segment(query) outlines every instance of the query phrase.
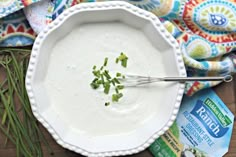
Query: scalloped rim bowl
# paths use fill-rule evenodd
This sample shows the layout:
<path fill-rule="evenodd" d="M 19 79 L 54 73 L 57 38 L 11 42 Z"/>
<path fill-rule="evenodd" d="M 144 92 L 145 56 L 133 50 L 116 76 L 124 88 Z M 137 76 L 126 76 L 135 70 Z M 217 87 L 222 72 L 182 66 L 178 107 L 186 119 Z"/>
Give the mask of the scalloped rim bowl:
<path fill-rule="evenodd" d="M 179 45 L 175 39 L 171 35 L 164 27 L 156 16 L 153 14 L 138 8 L 126 2 L 113 1 L 109 2 L 82 3 L 66 10 L 53 22 L 39 34 L 34 44 L 26 76 L 26 88 L 30 101 L 32 110 L 34 115 L 51 134 L 58 144 L 62 145 L 63 147 L 86 156 L 114 156 L 127 155 L 137 153 L 147 148 L 161 135 L 170 127 L 176 118 L 184 91 L 184 84 L 180 83 L 175 83 L 169 90 L 166 94 L 166 101 L 162 104 L 169 106 L 164 108 L 162 112 L 168 111 L 164 117 L 161 124 L 159 125 L 155 123 L 154 118 L 142 128 L 140 128 L 128 135 L 106 136 L 101 136 L 97 138 L 88 138 L 80 136 L 71 130 L 50 107 L 50 102 L 47 93 L 43 87 L 42 83 L 46 74 L 48 69 L 47 65 L 50 60 L 50 55 L 52 48 L 57 42 L 61 38 L 68 34 L 68 31 L 72 29 L 74 25 L 78 24 L 76 19 L 86 23 L 93 22 L 99 22 L 103 21 L 107 22 L 115 20 L 137 28 L 143 31 L 148 37 L 152 44 L 160 47 L 161 54 L 167 66 L 165 66 L 168 75 L 172 75 L 185 77 L 186 73 Z"/>

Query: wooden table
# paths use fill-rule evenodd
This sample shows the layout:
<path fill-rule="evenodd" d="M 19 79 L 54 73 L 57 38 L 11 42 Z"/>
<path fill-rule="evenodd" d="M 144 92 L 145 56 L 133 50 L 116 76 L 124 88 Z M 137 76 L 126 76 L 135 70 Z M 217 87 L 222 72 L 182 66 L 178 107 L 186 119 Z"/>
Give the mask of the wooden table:
<path fill-rule="evenodd" d="M 226 105 L 227 105 L 234 115 L 236 115 L 236 76 L 235 76 L 233 81 L 229 83 L 224 83 L 214 87 L 214 89 L 218 95 Z M 45 153 L 44 157 L 83 157 L 80 155 L 72 152 L 65 149 L 64 149 L 56 143 L 45 129 L 41 126 L 42 129 L 51 146 L 54 151 L 54 154 L 48 154 L 45 147 L 43 145 L 43 149 Z M 0 157 L 16 157 L 16 151 L 13 144 L 9 143 L 4 149 L 3 145 L 5 138 L 0 131 Z M 234 119 L 234 127 L 233 134 L 231 140 L 229 151 L 225 156 L 226 157 L 236 157 L 236 122 Z M 141 153 L 129 156 L 130 157 L 152 157 L 151 153 L 146 150 L 142 152 Z"/>

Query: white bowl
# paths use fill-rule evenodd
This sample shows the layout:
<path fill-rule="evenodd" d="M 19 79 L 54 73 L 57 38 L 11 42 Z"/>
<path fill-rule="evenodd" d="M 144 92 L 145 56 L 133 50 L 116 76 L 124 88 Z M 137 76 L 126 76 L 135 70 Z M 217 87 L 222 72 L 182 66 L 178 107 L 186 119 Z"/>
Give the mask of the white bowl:
<path fill-rule="evenodd" d="M 92 78 L 91 69 L 93 64 L 101 64 L 106 56 L 115 58 L 122 50 L 129 56 L 128 68 L 120 68 L 110 59 L 108 63 L 112 70 L 120 70 L 124 73 L 134 73 L 142 75 L 161 76 L 186 76 L 185 68 L 178 43 L 167 31 L 156 16 L 150 13 L 125 2 L 113 2 L 86 3 L 82 3 L 67 10 L 63 13 L 43 31 L 38 36 L 34 44 L 26 77 L 26 86 L 32 109 L 35 116 L 48 130 L 59 144 L 66 148 L 86 156 L 115 156 L 131 154 L 139 152 L 145 149 L 169 128 L 175 119 L 180 105 L 184 90 L 184 84 L 178 83 L 159 83 L 137 88 L 128 88 L 124 90 L 124 97 L 119 103 L 113 104 L 107 107 L 103 104 L 108 97 L 101 92 L 93 90 L 88 86 Z"/>

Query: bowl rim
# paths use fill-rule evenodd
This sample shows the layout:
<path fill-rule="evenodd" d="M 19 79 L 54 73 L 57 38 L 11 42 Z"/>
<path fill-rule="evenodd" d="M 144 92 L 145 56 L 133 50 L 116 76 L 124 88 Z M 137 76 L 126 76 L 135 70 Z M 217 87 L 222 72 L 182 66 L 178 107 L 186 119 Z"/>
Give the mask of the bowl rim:
<path fill-rule="evenodd" d="M 160 136 L 166 132 L 175 120 L 179 109 L 184 92 L 185 85 L 184 83 L 180 83 L 176 99 L 172 113 L 169 119 L 163 128 L 152 135 L 150 135 L 150 138 L 146 140 L 146 142 L 137 147 L 131 149 L 123 150 L 118 150 L 103 152 L 93 152 L 83 149 L 78 146 L 73 145 L 68 143 L 61 138 L 56 131 L 45 118 L 41 115 L 37 109 L 37 105 L 34 94 L 32 86 L 33 78 L 35 74 L 35 70 L 38 56 L 40 52 L 40 47 L 43 41 L 48 34 L 53 31 L 59 26 L 67 19 L 71 16 L 82 11 L 105 10 L 118 9 L 122 9 L 127 11 L 130 13 L 149 20 L 153 23 L 159 28 L 159 32 L 173 48 L 176 61 L 177 65 L 178 73 L 182 76 L 186 76 L 186 72 L 181 52 L 181 48 L 176 40 L 165 28 L 161 23 L 159 19 L 153 14 L 147 11 L 141 9 L 133 5 L 126 2 L 120 1 L 110 1 L 106 2 L 81 3 L 70 8 L 64 11 L 56 20 L 51 23 L 38 35 L 33 46 L 25 80 L 25 84 L 31 106 L 32 111 L 37 120 L 46 128 L 56 141 L 60 145 L 65 148 L 86 156 L 113 156 L 128 155 L 137 153 L 144 150 L 148 147 Z"/>

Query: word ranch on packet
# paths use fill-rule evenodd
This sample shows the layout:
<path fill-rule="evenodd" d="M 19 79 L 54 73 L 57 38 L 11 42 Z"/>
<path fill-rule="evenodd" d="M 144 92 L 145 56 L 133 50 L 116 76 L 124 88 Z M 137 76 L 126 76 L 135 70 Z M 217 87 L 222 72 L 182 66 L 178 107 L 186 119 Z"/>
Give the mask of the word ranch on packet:
<path fill-rule="evenodd" d="M 226 153 L 227 153 L 232 133 L 234 120 L 234 116 L 212 89 L 206 89 L 197 93 L 191 97 L 184 96 L 176 121 L 174 123 L 168 131 L 157 139 L 149 148 L 149 149 L 155 157 L 222 157 Z"/>

